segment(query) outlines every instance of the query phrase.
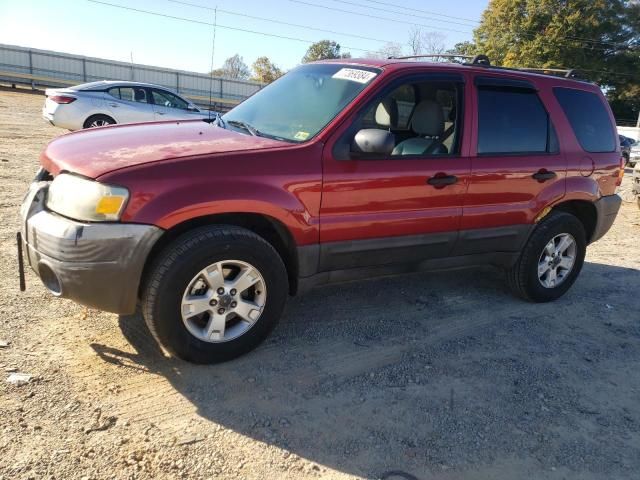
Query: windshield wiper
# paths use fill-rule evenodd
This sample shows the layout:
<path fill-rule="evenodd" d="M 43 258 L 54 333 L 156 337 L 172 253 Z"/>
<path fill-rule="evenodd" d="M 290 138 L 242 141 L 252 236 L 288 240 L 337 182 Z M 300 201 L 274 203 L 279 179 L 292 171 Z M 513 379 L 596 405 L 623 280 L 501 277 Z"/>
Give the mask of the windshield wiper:
<path fill-rule="evenodd" d="M 221 120 L 221 116 L 217 113 L 213 116 L 208 115 L 206 118 L 202 118 L 202 122 L 203 121 L 206 123 L 217 125 L 219 125 L 219 120 Z"/>
<path fill-rule="evenodd" d="M 261 132 L 254 127 L 247 123 L 242 121 L 236 120 L 229 120 L 227 123 L 236 127 L 242 128 L 248 132 L 253 136 L 261 136 Z"/>

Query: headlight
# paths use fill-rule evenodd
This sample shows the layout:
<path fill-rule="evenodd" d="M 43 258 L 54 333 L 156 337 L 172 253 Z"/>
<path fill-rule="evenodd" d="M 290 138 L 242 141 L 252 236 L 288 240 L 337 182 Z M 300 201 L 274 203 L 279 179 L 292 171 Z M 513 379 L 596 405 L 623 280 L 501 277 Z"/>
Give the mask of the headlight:
<path fill-rule="evenodd" d="M 128 189 L 107 185 L 70 174 L 60 174 L 53 181 L 49 187 L 46 202 L 46 207 L 57 213 L 76 220 L 85 221 L 118 221 L 129 197 Z"/>

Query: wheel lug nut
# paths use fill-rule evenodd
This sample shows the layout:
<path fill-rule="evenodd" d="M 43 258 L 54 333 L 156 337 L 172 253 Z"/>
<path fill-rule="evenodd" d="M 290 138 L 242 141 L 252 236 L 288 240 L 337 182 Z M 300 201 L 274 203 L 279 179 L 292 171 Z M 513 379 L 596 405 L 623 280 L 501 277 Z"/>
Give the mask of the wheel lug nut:
<path fill-rule="evenodd" d="M 212 306 L 216 306 L 218 302 L 216 302 L 218 301 L 214 299 L 210 301 L 210 305 Z"/>
<path fill-rule="evenodd" d="M 230 294 L 232 295 L 230 296 L 235 296 L 237 292 L 236 289 L 231 289 Z"/>
<path fill-rule="evenodd" d="M 235 302 L 232 302 L 230 306 L 232 307 L 230 308 L 235 308 L 237 306 L 237 302 L 233 301 Z"/>
<path fill-rule="evenodd" d="M 218 310 L 218 314 L 222 315 L 223 314 L 225 313 L 225 309 L 223 308 L 219 308 Z"/>
<path fill-rule="evenodd" d="M 217 289 L 217 293 L 221 295 L 224 294 L 224 289 L 225 288 L 221 287 Z"/>

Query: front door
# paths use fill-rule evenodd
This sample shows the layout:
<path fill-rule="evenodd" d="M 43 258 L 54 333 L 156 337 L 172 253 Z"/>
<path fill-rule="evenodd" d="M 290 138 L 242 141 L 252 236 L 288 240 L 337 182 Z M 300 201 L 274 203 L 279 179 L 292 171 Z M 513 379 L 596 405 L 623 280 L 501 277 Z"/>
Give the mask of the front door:
<path fill-rule="evenodd" d="M 440 76 L 414 75 L 393 82 L 376 98 L 352 116 L 347 127 L 338 132 L 339 140 L 327 144 L 324 153 L 323 192 L 320 215 L 320 271 L 414 262 L 420 260 L 447 256 L 451 252 L 457 236 L 470 169 L 470 158 L 462 153 L 463 109 L 465 84 L 461 75 Z M 391 139 L 393 151 L 364 153 L 355 140 L 358 132 L 375 131 Z"/>
<path fill-rule="evenodd" d="M 454 254 L 459 255 L 495 252 L 518 252 L 526 240 L 536 217 L 546 206 L 564 196 L 567 165 L 566 158 L 561 154 L 555 129 L 548 113 L 549 105 L 544 92 L 540 92 L 526 80 L 506 77 L 481 76 L 474 79 L 474 134 L 471 147 L 472 157 L 472 172 L 463 210 L 460 239 Z"/>
<path fill-rule="evenodd" d="M 194 115 L 188 108 L 189 104 L 184 100 L 168 91 L 153 88 L 151 89 L 154 107 L 155 117 L 157 121 L 168 120 L 176 120 L 201 118 Z"/>

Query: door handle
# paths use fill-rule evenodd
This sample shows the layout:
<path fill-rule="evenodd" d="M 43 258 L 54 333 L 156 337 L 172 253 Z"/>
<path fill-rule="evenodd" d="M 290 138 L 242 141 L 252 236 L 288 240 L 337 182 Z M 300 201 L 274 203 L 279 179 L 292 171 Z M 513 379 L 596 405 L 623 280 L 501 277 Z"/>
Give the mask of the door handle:
<path fill-rule="evenodd" d="M 458 177 L 451 175 L 436 175 L 436 176 L 429 178 L 427 181 L 428 184 L 437 187 L 443 187 L 448 185 L 452 185 L 458 182 Z"/>
<path fill-rule="evenodd" d="M 557 177 L 556 173 L 552 171 L 541 170 L 536 173 L 532 175 L 532 178 L 542 183 L 548 180 L 551 180 Z"/>
<path fill-rule="evenodd" d="M 118 104 L 110 103 L 111 108 L 112 107 L 117 108 L 120 106 Z"/>
<path fill-rule="evenodd" d="M 155 112 L 159 115 L 165 115 L 165 112 Z"/>

